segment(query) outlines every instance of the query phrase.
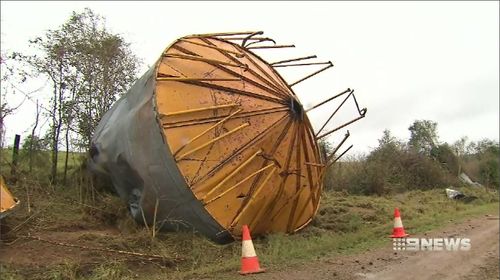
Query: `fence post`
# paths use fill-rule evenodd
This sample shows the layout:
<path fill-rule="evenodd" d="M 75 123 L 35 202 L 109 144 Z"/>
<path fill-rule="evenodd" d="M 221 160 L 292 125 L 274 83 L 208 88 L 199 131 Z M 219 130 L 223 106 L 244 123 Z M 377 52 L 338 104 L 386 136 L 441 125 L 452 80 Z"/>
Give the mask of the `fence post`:
<path fill-rule="evenodd" d="M 13 150 L 12 159 L 11 174 L 13 178 L 14 181 L 17 181 L 16 170 L 17 172 L 18 163 L 19 151 L 20 139 L 20 135 L 16 134 L 15 136 Z"/>

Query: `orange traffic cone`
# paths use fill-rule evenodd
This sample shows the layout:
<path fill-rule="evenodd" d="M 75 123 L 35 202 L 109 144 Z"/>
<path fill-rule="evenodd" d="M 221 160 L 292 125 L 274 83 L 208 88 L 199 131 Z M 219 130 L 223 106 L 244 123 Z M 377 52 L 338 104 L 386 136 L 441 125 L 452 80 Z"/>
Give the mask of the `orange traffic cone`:
<path fill-rule="evenodd" d="M 265 271 L 265 269 L 260 268 L 259 262 L 255 252 L 252 240 L 250 234 L 249 229 L 247 225 L 243 225 L 242 232 L 242 252 L 241 267 L 240 274 L 243 275 L 256 273 L 260 273 Z"/>
<path fill-rule="evenodd" d="M 393 231 L 392 235 L 389 236 L 392 238 L 401 238 L 406 237 L 410 234 L 406 234 L 403 226 L 399 210 L 398 208 L 395 208 L 394 213 L 394 224 Z"/>

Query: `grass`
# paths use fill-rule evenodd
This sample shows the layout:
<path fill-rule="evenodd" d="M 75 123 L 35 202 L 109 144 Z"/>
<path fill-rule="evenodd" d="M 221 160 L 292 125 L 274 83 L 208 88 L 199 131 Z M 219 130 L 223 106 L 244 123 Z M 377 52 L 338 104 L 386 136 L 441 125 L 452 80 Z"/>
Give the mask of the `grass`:
<path fill-rule="evenodd" d="M 409 192 L 405 194 L 393 197 L 348 196 L 342 193 L 327 193 L 324 197 L 321 208 L 313 224 L 297 234 L 291 235 L 275 234 L 263 239 L 254 241 L 261 260 L 268 267 L 276 269 L 285 269 L 305 262 L 336 255 L 358 253 L 370 248 L 376 248 L 388 244 L 389 240 L 388 235 L 392 232 L 394 207 L 399 207 L 402 213 L 406 231 L 415 234 L 421 233 L 444 226 L 451 223 L 458 223 L 468 218 L 487 213 L 498 213 L 498 202 L 497 193 L 482 188 L 464 191 L 466 193 L 480 197 L 474 202 L 469 204 L 449 200 L 444 194 L 444 190 L 421 191 Z M 237 271 L 238 262 L 228 270 Z M 212 273 L 223 272 L 226 268 L 219 270 L 215 269 Z"/>
<path fill-rule="evenodd" d="M 33 170 L 29 173 L 29 156 L 27 151 L 21 150 L 19 151 L 18 166 L 18 173 L 22 176 L 29 177 L 38 182 L 46 182 L 48 179 L 50 174 L 51 158 L 51 153 L 48 151 L 35 152 L 32 157 L 33 163 Z M 10 149 L 5 148 L 0 150 L 0 174 L 6 177 L 9 177 L 11 173 L 12 157 L 12 148 Z M 77 152 L 69 152 L 68 157 L 68 175 L 77 170 L 81 163 L 85 161 L 86 154 Z M 59 178 L 63 176 L 66 153 L 65 151 L 58 152 L 57 171 Z"/>
<path fill-rule="evenodd" d="M 44 279 L 151 279 L 233 278 L 240 266 L 241 245 L 238 241 L 227 245 L 217 245 L 194 233 L 160 233 L 154 239 L 147 230 L 136 225 L 131 219 L 123 203 L 116 197 L 99 193 L 93 201 L 79 194 L 78 188 L 56 189 L 49 190 L 36 189 L 37 198 L 32 200 L 32 213 L 28 214 L 25 208 L 19 209 L 9 220 L 14 225 L 21 223 L 34 213 L 40 213 L 23 227 L 23 231 L 58 233 L 77 229 L 106 228 L 121 232 L 117 235 L 101 235 L 83 231 L 76 242 L 101 247 L 160 255 L 167 257 L 180 256 L 186 259 L 173 266 L 138 262 L 117 258 L 104 259 L 101 263 L 89 264 L 70 259 L 65 263 L 44 267 L 35 268 L 17 267 L 7 264 L 1 264 L 2 275 L 0 279 L 18 279 L 38 277 Z M 392 196 L 379 197 L 373 196 L 355 196 L 340 192 L 328 192 L 323 195 L 320 209 L 312 224 L 294 235 L 274 234 L 263 237 L 254 237 L 254 244 L 260 260 L 265 267 L 272 270 L 283 270 L 299 264 L 339 255 L 356 253 L 386 245 L 390 242 L 388 236 L 392 230 L 394 206 L 400 208 L 406 231 L 412 234 L 421 233 L 453 223 L 458 223 L 470 217 L 486 214 L 498 213 L 498 192 L 483 188 L 462 188 L 463 193 L 479 197 L 470 203 L 447 199 L 444 189 L 438 189 L 427 191 L 413 191 Z M 12 185 L 12 191 L 23 200 L 24 188 Z"/>
<path fill-rule="evenodd" d="M 0 279 L 10 280 L 27 279 L 45 279 L 58 280 L 75 279 L 102 280 L 122 280 L 133 279 L 131 271 L 127 269 L 125 265 L 121 263 L 110 261 L 112 262 L 105 263 L 98 265 L 92 270 L 86 270 L 86 268 L 75 262 L 68 262 L 48 268 L 44 271 L 35 275 L 31 275 L 26 279 L 21 271 L 12 270 L 11 268 L 0 266 L 1 276 L 0 274 Z"/>

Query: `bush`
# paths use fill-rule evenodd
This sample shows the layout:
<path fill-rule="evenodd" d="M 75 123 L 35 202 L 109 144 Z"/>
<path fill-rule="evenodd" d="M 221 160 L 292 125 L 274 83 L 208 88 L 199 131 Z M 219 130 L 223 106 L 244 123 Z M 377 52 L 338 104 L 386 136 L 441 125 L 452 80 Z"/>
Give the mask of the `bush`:
<path fill-rule="evenodd" d="M 490 158 L 485 160 L 481 162 L 479 166 L 480 178 L 481 182 L 484 184 L 488 186 L 500 186 L 500 178 L 499 173 L 500 168 L 498 159 L 494 159 Z"/>
<path fill-rule="evenodd" d="M 499 156 L 500 152 L 499 143 L 488 140 L 483 140 L 469 144 L 474 147 L 474 152 L 465 155 L 463 161 L 464 170 L 473 181 L 479 181 L 480 183 L 489 187 L 500 188 L 500 161 Z"/>
<path fill-rule="evenodd" d="M 457 157 L 450 146 L 446 143 L 444 144 L 443 144 L 433 148 L 431 152 L 431 156 L 436 160 L 446 169 L 452 174 L 454 174 L 459 175 L 460 169 L 460 161 L 458 157 Z"/>
<path fill-rule="evenodd" d="M 345 190 L 352 194 L 377 195 L 382 195 L 390 193 L 398 193 L 410 190 L 426 190 L 459 183 L 456 177 L 459 167 L 459 161 L 447 144 L 441 145 L 433 149 L 431 156 L 417 152 L 390 136 L 389 132 L 385 131 L 384 136 L 379 142 L 379 146 L 366 157 L 360 157 L 336 164 L 327 173 L 329 177 L 325 184 L 325 189 L 340 191 Z"/>

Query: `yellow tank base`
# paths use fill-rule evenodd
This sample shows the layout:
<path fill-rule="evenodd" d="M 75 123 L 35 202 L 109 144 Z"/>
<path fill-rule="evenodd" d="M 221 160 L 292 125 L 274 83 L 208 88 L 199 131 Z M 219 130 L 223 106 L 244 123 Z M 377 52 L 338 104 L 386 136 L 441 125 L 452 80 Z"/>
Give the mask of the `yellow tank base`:
<path fill-rule="evenodd" d="M 12 195 L 12 194 L 7 187 L 5 182 L 2 176 L 0 174 L 0 219 L 2 219 L 9 214 L 19 205 L 20 201 Z"/>

